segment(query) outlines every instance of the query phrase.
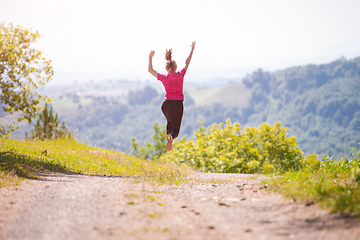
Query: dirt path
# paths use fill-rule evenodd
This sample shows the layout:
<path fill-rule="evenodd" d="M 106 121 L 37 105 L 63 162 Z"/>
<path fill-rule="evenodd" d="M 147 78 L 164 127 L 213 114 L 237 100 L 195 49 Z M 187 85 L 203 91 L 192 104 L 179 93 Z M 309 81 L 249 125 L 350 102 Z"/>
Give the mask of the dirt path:
<path fill-rule="evenodd" d="M 315 206 L 307 206 L 286 200 L 279 195 L 262 189 L 252 175 L 232 174 L 211 174 L 199 173 L 198 177 L 207 183 L 186 184 L 178 186 L 157 186 L 129 183 L 128 179 L 112 177 L 54 174 L 48 175 L 41 180 L 27 182 L 18 187 L 4 188 L 0 189 L 0 239 L 6 239 L 106 239 L 172 239 L 282 239 L 360 239 L 360 223 L 356 219 L 346 218 L 320 210 Z M 237 178 L 236 182 L 224 183 L 224 179 L 232 179 Z"/>

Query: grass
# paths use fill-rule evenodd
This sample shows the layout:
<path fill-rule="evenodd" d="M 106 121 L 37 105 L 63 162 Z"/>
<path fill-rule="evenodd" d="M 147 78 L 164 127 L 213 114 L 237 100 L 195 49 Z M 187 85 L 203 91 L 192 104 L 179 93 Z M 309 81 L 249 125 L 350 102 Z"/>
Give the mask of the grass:
<path fill-rule="evenodd" d="M 211 96 L 211 98 L 206 99 L 207 104 L 211 104 L 213 103 L 220 102 L 227 106 L 242 108 L 246 105 L 251 97 L 252 93 L 252 91 L 245 86 L 245 85 L 237 83 L 233 84 L 231 84 L 227 85 Z"/>
<path fill-rule="evenodd" d="M 197 105 L 201 104 L 211 97 L 212 95 L 216 94 L 216 93 L 224 88 L 224 86 L 220 86 L 220 87 L 209 88 L 197 90 L 196 91 L 192 91 L 188 93 L 194 100 Z"/>
<path fill-rule="evenodd" d="M 177 184 L 189 182 L 197 182 L 196 178 L 190 177 L 191 170 L 171 164 L 159 163 L 141 159 L 113 151 L 89 146 L 74 140 L 25 141 L 2 139 L 0 143 L 0 187 L 14 186 L 24 179 L 36 179 L 39 172 L 54 172 L 80 174 L 130 177 L 136 181 L 144 181 L 159 184 Z M 309 204 L 316 204 L 331 211 L 349 215 L 360 215 L 360 151 L 353 149 L 352 154 L 335 160 L 326 157 L 319 167 L 314 165 L 295 171 L 291 171 L 274 178 L 270 178 L 265 181 L 273 191 L 277 191 L 292 199 Z M 224 184 L 234 179 L 220 180 L 208 179 L 200 182 Z M 149 195 L 147 201 L 155 201 L 158 197 Z M 125 195 L 130 199 L 139 197 L 131 194 Z M 258 179 L 256 175 L 248 179 L 254 180 Z M 135 204 L 132 200 L 126 204 Z"/>
<path fill-rule="evenodd" d="M 80 103 L 83 106 L 87 106 L 92 104 L 93 102 L 94 101 L 90 98 L 79 98 L 79 102 L 75 102 L 71 99 L 67 98 L 68 99 L 58 99 L 52 102 L 52 105 L 55 109 L 60 108 L 75 108 L 77 109 Z"/>
<path fill-rule="evenodd" d="M 266 181 L 271 188 L 275 191 L 277 191 L 294 200 L 308 204 L 318 204 L 319 206 L 329 210 L 334 213 L 339 212 L 345 215 L 360 215 L 360 152 L 354 149 L 351 155 L 342 157 L 340 159 L 334 160 L 326 157 L 319 167 L 308 167 L 296 172 L 288 172 L 283 175 Z"/>
<path fill-rule="evenodd" d="M 37 173 L 42 172 L 52 172 L 114 176 L 131 177 L 138 181 L 144 181 L 162 184 L 178 184 L 187 181 L 190 171 L 188 169 L 170 164 L 157 163 L 137 158 L 113 151 L 88 146 L 75 140 L 64 140 L 28 141 L 4 139 L 0 141 L 0 170 L 0 187 L 17 185 L 22 179 L 33 179 L 37 178 Z"/>
<path fill-rule="evenodd" d="M 218 178 L 200 179 L 200 180 L 194 177 L 192 177 L 191 182 L 194 183 L 214 184 L 216 184 L 221 185 L 229 183 L 237 182 L 241 180 L 245 181 L 250 180 L 259 180 L 259 178 L 257 175 L 253 175 L 255 176 L 252 176 L 244 178 L 226 178 L 224 179 Z"/>
<path fill-rule="evenodd" d="M 251 90 L 247 88 L 244 84 L 235 83 L 223 86 L 203 89 L 192 91 L 188 93 L 194 100 L 197 105 L 210 105 L 217 102 L 220 102 L 227 106 L 240 107 L 244 106 L 248 101 L 251 96 Z"/>

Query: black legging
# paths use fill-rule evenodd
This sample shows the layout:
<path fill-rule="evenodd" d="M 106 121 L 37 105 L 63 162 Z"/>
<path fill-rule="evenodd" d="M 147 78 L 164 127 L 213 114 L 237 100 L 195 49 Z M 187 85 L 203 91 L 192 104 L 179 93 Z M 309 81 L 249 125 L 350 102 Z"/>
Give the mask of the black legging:
<path fill-rule="evenodd" d="M 167 134 L 171 134 L 174 140 L 179 134 L 183 112 L 183 101 L 179 100 L 164 100 L 162 104 L 161 109 L 167 120 L 167 126 L 166 131 L 167 129 Z"/>

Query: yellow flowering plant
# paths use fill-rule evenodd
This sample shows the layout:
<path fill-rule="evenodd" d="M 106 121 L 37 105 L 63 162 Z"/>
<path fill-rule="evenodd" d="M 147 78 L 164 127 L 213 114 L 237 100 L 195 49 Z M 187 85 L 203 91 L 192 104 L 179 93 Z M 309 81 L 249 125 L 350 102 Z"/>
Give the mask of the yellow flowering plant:
<path fill-rule="evenodd" d="M 201 171 L 208 172 L 257 173 L 280 173 L 292 170 L 297 170 L 308 165 L 318 166 L 318 161 L 315 154 L 304 158 L 303 153 L 297 145 L 295 136 L 287 137 L 286 129 L 280 122 L 276 122 L 274 126 L 264 123 L 259 128 L 251 127 L 246 127 L 242 129 L 239 123 L 231 123 L 229 118 L 226 123 L 214 124 L 206 128 L 201 125 L 198 131 L 195 132 L 195 138 L 188 141 L 184 138 L 174 143 L 174 150 L 162 155 L 159 161 L 173 162 L 179 164 L 185 164 Z"/>

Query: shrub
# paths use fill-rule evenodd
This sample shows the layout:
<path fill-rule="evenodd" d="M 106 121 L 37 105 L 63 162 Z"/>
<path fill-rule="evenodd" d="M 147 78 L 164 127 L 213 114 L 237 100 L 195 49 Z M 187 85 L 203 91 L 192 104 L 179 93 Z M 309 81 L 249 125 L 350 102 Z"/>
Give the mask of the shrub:
<path fill-rule="evenodd" d="M 131 155 L 139 158 L 146 159 L 150 159 L 155 160 L 159 158 L 160 156 L 166 152 L 165 142 L 164 141 L 166 138 L 167 133 L 166 132 L 166 128 L 164 125 L 160 125 L 157 121 L 153 126 L 153 128 L 155 132 L 152 137 L 154 142 L 154 144 L 149 143 L 151 142 L 145 141 L 145 146 L 140 146 L 140 144 L 136 141 L 135 137 L 131 139 L 132 144 L 131 149 L 132 150 Z"/>
<path fill-rule="evenodd" d="M 179 164 L 183 163 L 204 172 L 249 173 L 282 173 L 291 170 L 297 170 L 307 165 L 318 165 L 319 161 L 316 159 L 316 155 L 312 155 L 306 158 L 302 155 L 303 153 L 297 145 L 295 136 L 288 137 L 286 132 L 287 128 L 283 127 L 280 122 L 275 123 L 274 127 L 264 122 L 259 128 L 247 127 L 241 130 L 239 122 L 232 124 L 228 118 L 225 124 L 214 124 L 207 128 L 201 127 L 195 134 L 195 139 L 187 141 L 184 137 L 178 142 L 174 143 L 174 150 L 165 154 L 160 157 L 160 161 L 170 161 Z"/>
<path fill-rule="evenodd" d="M 31 134 L 30 139 L 34 140 L 36 139 L 40 140 L 51 139 L 56 139 L 61 138 L 59 139 L 67 138 L 71 139 L 71 131 L 66 127 L 64 121 L 62 124 L 59 129 L 59 125 L 60 121 L 57 114 L 54 117 L 53 113 L 53 109 L 52 106 L 49 112 L 48 110 L 48 106 L 46 102 L 45 107 L 38 117 L 37 123 L 34 127 Z M 26 132 L 25 134 L 25 138 L 28 139 L 28 136 Z"/>
<path fill-rule="evenodd" d="M 357 148 L 350 149 L 351 154 L 340 157 L 334 160 L 325 155 L 323 160 L 319 166 L 315 168 L 311 167 L 306 167 L 300 170 L 300 171 L 288 172 L 281 176 L 267 180 L 267 182 L 272 189 L 281 193 L 288 197 L 300 202 L 304 202 L 317 204 L 333 212 L 339 212 L 343 214 L 360 214 L 360 152 Z"/>

